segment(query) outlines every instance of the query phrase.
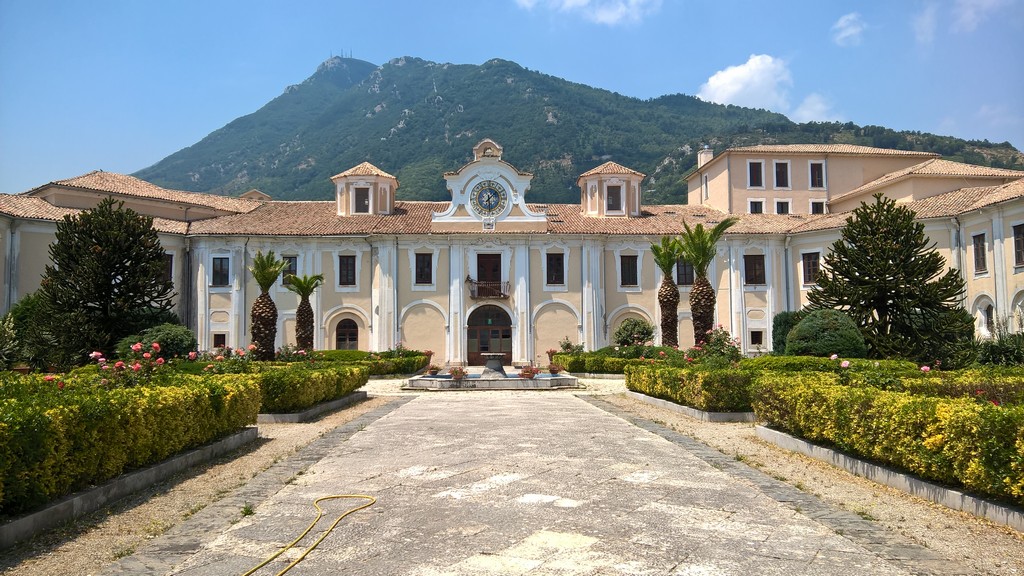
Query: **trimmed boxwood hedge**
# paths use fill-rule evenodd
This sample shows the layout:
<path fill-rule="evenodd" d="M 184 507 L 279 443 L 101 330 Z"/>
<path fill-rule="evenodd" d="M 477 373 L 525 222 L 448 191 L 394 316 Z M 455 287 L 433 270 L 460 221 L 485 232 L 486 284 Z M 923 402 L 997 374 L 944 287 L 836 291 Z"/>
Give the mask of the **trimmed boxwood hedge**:
<path fill-rule="evenodd" d="M 751 410 L 751 397 L 750 393 L 752 376 L 750 372 L 736 369 L 717 369 L 679 368 L 657 365 L 642 364 L 627 367 L 625 371 L 625 384 L 629 390 L 710 412 L 745 412 Z"/>
<path fill-rule="evenodd" d="M 740 361 L 740 368 L 749 370 L 798 371 L 841 371 L 841 361 L 846 360 L 850 362 L 849 370 L 854 371 L 874 370 L 889 373 L 896 373 L 909 375 L 919 373 L 919 367 L 913 362 L 902 360 L 883 360 L 851 359 L 841 358 L 837 360 L 832 360 L 826 357 L 808 356 L 786 356 L 765 355 L 753 358 L 745 358 Z"/>
<path fill-rule="evenodd" d="M 573 354 L 554 354 L 552 362 L 562 365 L 567 372 L 574 373 L 607 374 L 622 374 L 627 366 L 640 365 L 651 365 L 652 359 L 637 359 L 608 356 L 599 353 Z"/>
<path fill-rule="evenodd" d="M 369 373 L 367 366 L 346 365 L 330 363 L 312 366 L 297 364 L 271 367 L 256 374 L 262 393 L 261 413 L 288 413 L 303 410 L 319 403 L 339 398 L 367 384 Z"/>
<path fill-rule="evenodd" d="M 897 468 L 939 483 L 961 486 L 970 491 L 1024 505 L 1024 406 L 1000 406 L 963 398 L 946 398 L 880 390 L 876 388 L 836 385 L 835 374 L 764 372 L 755 379 L 753 390 L 753 408 L 759 419 L 776 428 L 817 443 L 828 445 L 857 456 Z"/>
<path fill-rule="evenodd" d="M 175 454 L 228 435 L 256 421 L 261 396 L 258 382 L 253 375 L 179 376 L 172 385 L 106 389 L 94 386 L 92 378 L 62 377 L 50 382 L 39 376 L 3 375 L 0 379 L 0 513 L 13 514 L 28 510 L 87 486 L 103 482 L 126 471 L 161 461 Z"/>

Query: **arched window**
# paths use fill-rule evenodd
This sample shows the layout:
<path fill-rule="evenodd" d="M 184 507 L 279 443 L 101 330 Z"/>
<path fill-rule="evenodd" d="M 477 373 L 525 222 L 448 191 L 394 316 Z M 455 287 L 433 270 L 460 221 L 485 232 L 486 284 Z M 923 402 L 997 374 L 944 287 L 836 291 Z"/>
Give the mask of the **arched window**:
<path fill-rule="evenodd" d="M 352 319 L 342 319 L 339 323 L 336 329 L 336 349 L 341 350 L 358 350 L 358 326 Z"/>
<path fill-rule="evenodd" d="M 994 307 L 990 303 L 984 310 L 984 314 L 985 328 L 990 334 L 995 334 Z"/>

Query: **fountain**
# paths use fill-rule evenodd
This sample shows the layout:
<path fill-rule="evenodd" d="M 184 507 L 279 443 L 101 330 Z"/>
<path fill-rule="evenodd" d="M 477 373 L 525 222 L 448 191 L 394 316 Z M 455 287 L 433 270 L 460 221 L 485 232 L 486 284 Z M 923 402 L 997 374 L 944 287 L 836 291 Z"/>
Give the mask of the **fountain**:
<path fill-rule="evenodd" d="M 510 377 L 506 374 L 502 361 L 506 355 L 502 353 L 481 353 L 485 360 L 485 366 L 480 374 L 467 374 L 462 378 L 457 379 L 448 374 L 430 375 L 426 374 L 413 377 L 407 380 L 403 389 L 430 390 L 498 390 L 543 389 L 581 388 L 577 378 L 566 374 L 538 374 L 531 378 Z"/>

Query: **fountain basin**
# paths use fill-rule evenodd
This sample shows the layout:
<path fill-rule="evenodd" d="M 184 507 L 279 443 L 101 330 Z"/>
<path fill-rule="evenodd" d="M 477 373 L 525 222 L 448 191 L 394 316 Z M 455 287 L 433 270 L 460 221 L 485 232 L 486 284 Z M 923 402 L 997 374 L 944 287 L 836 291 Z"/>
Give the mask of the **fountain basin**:
<path fill-rule="evenodd" d="M 553 375 L 547 374 L 540 374 L 531 379 L 514 377 L 496 378 L 482 378 L 478 375 L 468 375 L 459 380 L 454 379 L 449 375 L 422 375 L 408 379 L 402 389 L 407 390 L 522 390 L 582 388 L 577 378 L 573 376 L 560 374 Z"/>

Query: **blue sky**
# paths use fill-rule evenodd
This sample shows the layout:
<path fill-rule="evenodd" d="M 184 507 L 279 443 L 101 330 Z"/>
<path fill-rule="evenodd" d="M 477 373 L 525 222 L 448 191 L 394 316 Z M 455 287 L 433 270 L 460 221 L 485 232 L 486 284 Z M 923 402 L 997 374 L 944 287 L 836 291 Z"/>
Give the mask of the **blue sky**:
<path fill-rule="evenodd" d="M 377 0 L 373 2 L 232 0 L 116 1 L 0 0 L 0 192 L 18 192 L 97 169 L 129 174 L 154 163 L 238 117 L 253 112 L 294 83 L 302 82 L 330 55 L 348 55 L 377 64 L 406 55 L 439 62 L 479 64 L 493 58 L 506 58 L 530 69 L 642 99 L 673 93 L 695 94 L 707 100 L 771 109 L 798 121 L 837 120 L 1024 145 L 1024 0 L 787 1 L 667 0 L 490 0 L 481 2 Z"/>

